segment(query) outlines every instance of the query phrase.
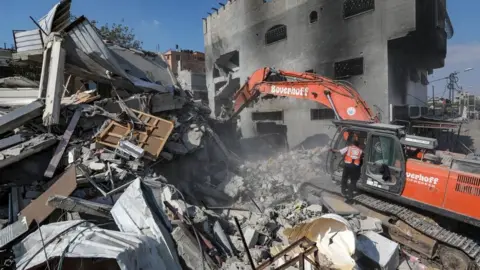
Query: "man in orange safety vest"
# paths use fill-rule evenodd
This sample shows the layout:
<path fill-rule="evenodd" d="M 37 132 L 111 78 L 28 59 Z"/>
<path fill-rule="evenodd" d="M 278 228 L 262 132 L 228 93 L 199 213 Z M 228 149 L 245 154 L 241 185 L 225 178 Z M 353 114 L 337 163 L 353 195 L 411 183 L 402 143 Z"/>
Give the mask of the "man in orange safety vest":
<path fill-rule="evenodd" d="M 361 172 L 361 168 L 363 155 L 363 151 L 359 147 L 359 141 L 354 139 L 353 145 L 348 146 L 343 148 L 339 150 L 331 149 L 332 152 L 336 152 L 344 155 L 344 160 L 345 166 L 343 172 L 341 183 L 341 189 L 342 195 L 346 197 L 346 203 L 352 203 L 353 199 L 353 193 L 356 187 L 356 184 L 360 176 Z M 350 180 L 350 184 L 348 186 L 348 180 Z M 348 193 L 346 192 L 348 187 Z"/>

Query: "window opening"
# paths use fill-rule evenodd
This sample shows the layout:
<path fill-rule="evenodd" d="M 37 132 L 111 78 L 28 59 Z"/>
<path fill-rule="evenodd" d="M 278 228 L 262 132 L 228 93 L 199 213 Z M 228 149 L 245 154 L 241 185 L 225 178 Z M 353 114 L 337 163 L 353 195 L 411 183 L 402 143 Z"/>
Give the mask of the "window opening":
<path fill-rule="evenodd" d="M 361 58 L 356 58 L 342 61 L 334 63 L 334 73 L 335 79 L 341 79 L 348 78 L 352 76 L 362 75 L 364 71 L 363 68 L 363 57 L 359 57 Z"/>
<path fill-rule="evenodd" d="M 283 112 L 281 111 L 275 111 L 271 112 L 253 112 L 252 115 L 252 120 L 255 121 L 262 121 L 266 120 L 275 121 L 282 121 L 283 119 Z"/>
<path fill-rule="evenodd" d="M 324 108 L 322 109 L 312 109 L 310 110 L 311 114 L 311 120 L 317 120 L 334 119 L 335 117 L 335 115 L 333 110 L 328 108 Z"/>
<path fill-rule="evenodd" d="M 287 38 L 287 27 L 284 25 L 278 25 L 271 27 L 265 34 L 265 42 L 267 45 L 273 43 Z"/>
<path fill-rule="evenodd" d="M 313 23 L 317 21 L 318 19 L 318 13 L 316 11 L 312 11 L 309 16 L 310 23 Z"/>
<path fill-rule="evenodd" d="M 371 10 L 374 10 L 375 6 L 375 1 L 373 0 L 345 0 L 343 4 L 343 14 L 344 18 L 348 18 Z"/>

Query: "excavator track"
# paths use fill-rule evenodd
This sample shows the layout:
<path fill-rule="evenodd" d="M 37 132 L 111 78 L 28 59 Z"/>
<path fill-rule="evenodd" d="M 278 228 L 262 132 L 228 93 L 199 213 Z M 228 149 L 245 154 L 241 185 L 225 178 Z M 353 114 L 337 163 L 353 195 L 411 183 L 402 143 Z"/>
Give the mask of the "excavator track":
<path fill-rule="evenodd" d="M 480 269 L 480 243 L 475 240 L 448 230 L 440 226 L 428 218 L 405 207 L 374 198 L 365 194 L 362 194 L 355 197 L 355 201 L 365 206 L 380 212 L 398 217 L 401 220 L 422 233 L 438 241 L 457 249 L 461 250 L 473 260 L 478 268 Z"/>

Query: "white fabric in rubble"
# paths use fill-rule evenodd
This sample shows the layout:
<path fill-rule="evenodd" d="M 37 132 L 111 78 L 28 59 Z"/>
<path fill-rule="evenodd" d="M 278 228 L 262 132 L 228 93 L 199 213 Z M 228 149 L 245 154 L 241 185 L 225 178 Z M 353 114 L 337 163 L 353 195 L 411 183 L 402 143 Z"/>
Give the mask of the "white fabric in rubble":
<path fill-rule="evenodd" d="M 317 245 L 319 252 L 325 255 L 333 264 L 335 269 L 346 270 L 354 269 L 356 264 L 352 256 L 355 252 L 355 235 L 351 229 L 347 220 L 336 214 L 325 214 L 319 218 L 315 229 L 318 233 L 317 240 Z"/>
<path fill-rule="evenodd" d="M 136 179 L 125 191 L 112 208 L 111 213 L 119 229 L 123 232 L 127 232 L 142 235 L 146 235 L 156 239 L 161 246 L 159 255 L 163 258 L 164 266 L 156 269 L 181 270 L 178 257 L 171 234 L 171 225 L 161 206 L 157 204 L 151 188 L 142 183 L 140 179 Z"/>
<path fill-rule="evenodd" d="M 147 236 L 120 232 L 102 229 L 90 223 L 80 220 L 60 222 L 40 226 L 41 233 L 37 230 L 29 235 L 18 244 L 13 247 L 13 249 L 16 260 L 17 269 L 30 269 L 45 262 L 45 254 L 47 254 L 49 259 L 62 256 L 70 258 L 103 258 L 116 259 L 121 270 L 150 270 L 163 269 L 159 266 L 164 265 L 163 258 L 158 255 L 161 248 L 159 243 L 153 239 Z M 43 243 L 45 243 L 45 252 L 43 249 Z"/>

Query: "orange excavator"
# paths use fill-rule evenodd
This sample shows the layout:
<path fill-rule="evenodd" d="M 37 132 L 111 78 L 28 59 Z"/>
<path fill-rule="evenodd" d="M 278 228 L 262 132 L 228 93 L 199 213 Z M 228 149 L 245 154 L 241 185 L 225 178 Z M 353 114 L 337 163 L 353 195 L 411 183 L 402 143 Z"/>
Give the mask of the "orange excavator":
<path fill-rule="evenodd" d="M 338 130 L 332 141 L 332 148 L 339 149 L 347 145 L 354 140 L 358 140 L 365 153 L 361 176 L 357 183 L 357 188 L 363 192 L 354 198 L 357 206 L 382 220 L 390 237 L 424 257 L 437 262 L 447 269 L 480 269 L 480 233 L 475 233 L 480 227 L 480 161 L 457 154 L 435 151 L 438 143 L 436 139 L 406 134 L 404 126 L 379 123 L 379 119 L 355 89 L 344 83 L 336 81 L 314 74 L 277 70 L 267 67 L 255 71 L 247 81 L 234 95 L 235 102 L 232 117 L 238 115 L 242 109 L 262 95 L 272 95 L 297 98 L 316 101 L 332 109 L 337 119 L 333 121 Z M 343 170 L 343 159 L 339 154 L 329 153 L 327 160 L 327 171 L 335 181 L 340 180 Z"/>

